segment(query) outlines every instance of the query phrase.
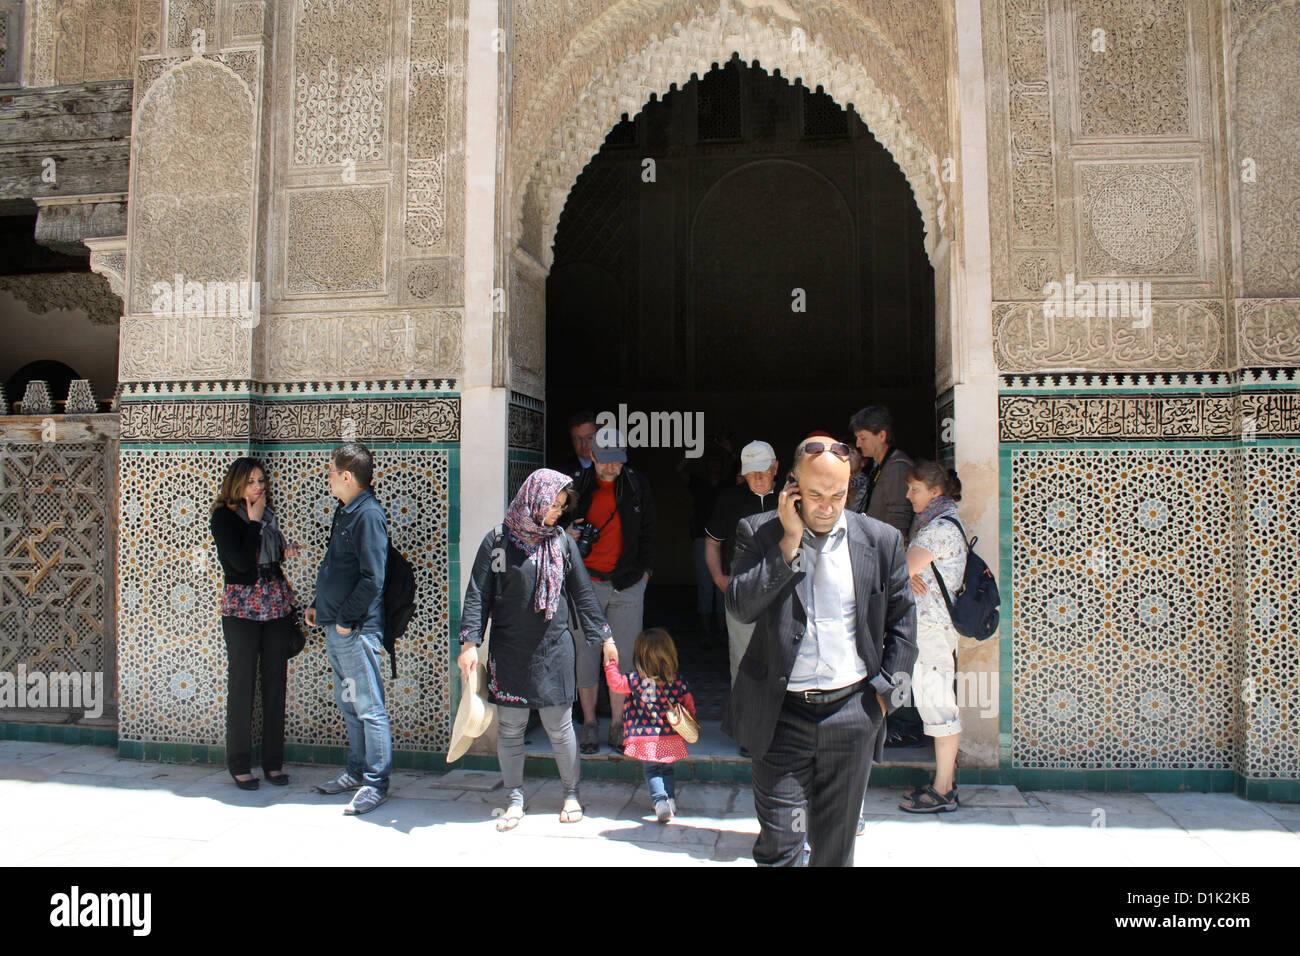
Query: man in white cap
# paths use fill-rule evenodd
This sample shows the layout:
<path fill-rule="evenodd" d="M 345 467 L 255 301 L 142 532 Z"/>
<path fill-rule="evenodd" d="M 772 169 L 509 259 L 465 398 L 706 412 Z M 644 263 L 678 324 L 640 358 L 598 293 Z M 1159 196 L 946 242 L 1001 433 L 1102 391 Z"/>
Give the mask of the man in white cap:
<path fill-rule="evenodd" d="M 643 474 L 627 465 L 625 437 L 615 428 L 608 426 L 596 432 L 592 449 L 593 467 L 584 470 L 573 484 L 579 497 L 574 524 L 568 531 L 578 542 L 596 596 L 617 644 L 621 661 L 632 662 L 634 640 L 642 628 L 645 587 L 652 573 L 655 512 L 649 481 Z M 601 665 L 599 651 L 578 642 L 577 685 L 584 718 L 578 744 L 582 753 L 598 753 L 599 739 L 596 730 L 596 706 Z M 621 753 L 623 742 L 622 723 L 623 695 L 610 692 L 610 746 Z"/>
<path fill-rule="evenodd" d="M 776 498 L 774 486 L 779 464 L 772 446 L 765 441 L 752 441 L 742 449 L 740 458 L 743 483 L 723 490 L 706 527 L 706 561 L 714 582 L 725 595 L 729 582 L 731 562 L 734 551 L 736 527 L 741 519 L 776 508 Z M 726 616 L 731 680 L 734 685 L 739 663 L 749 644 L 755 625 L 742 623 L 728 612 Z"/>

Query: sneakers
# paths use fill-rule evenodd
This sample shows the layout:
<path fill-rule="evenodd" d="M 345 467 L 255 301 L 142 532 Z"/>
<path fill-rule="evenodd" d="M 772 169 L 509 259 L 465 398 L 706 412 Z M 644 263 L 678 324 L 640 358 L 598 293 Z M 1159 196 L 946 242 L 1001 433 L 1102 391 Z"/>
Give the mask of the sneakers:
<path fill-rule="evenodd" d="M 344 815 L 358 815 L 368 813 L 389 800 L 388 793 L 382 793 L 374 787 L 364 786 L 359 789 L 352 799 L 351 803 L 344 810 Z"/>
<path fill-rule="evenodd" d="M 670 812 L 675 817 L 677 813 L 677 807 L 674 798 L 669 798 L 667 802 L 669 806 Z"/>
<path fill-rule="evenodd" d="M 654 808 L 658 822 L 665 823 L 669 821 L 673 815 L 673 810 L 668 800 L 655 801 Z"/>
<path fill-rule="evenodd" d="M 319 793 L 332 795 L 361 788 L 362 782 L 345 771 L 336 778 L 325 783 L 317 785 L 314 789 Z"/>

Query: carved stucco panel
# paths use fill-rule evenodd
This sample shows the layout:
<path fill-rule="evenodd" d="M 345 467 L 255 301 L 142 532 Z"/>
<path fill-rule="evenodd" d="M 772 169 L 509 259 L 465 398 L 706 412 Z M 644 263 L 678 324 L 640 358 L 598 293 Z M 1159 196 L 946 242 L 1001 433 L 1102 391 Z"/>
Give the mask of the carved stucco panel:
<path fill-rule="evenodd" d="M 982 7 L 987 106 L 989 207 L 992 248 L 992 282 L 994 296 L 1008 299 L 1040 295 L 1046 282 L 1061 280 L 1058 202 L 1055 174 L 1051 75 L 1049 71 L 1049 26 L 1046 0 L 985 0 Z"/>
<path fill-rule="evenodd" d="M 264 3 L 260 2 L 250 2 L 236 3 L 231 9 L 230 32 L 232 38 L 260 38 L 264 34 L 266 17 Z"/>
<path fill-rule="evenodd" d="M 289 295 L 347 292 L 383 292 L 385 280 L 385 226 L 386 188 L 382 186 L 347 186 L 317 190 L 292 190 L 289 196 L 286 235 L 286 290 Z"/>
<path fill-rule="evenodd" d="M 35 85 L 68 84 L 130 78 L 136 53 L 136 0 L 40 0 L 28 6 L 34 7 L 32 77 Z"/>
<path fill-rule="evenodd" d="M 252 328 L 248 321 L 237 318 L 202 316 L 173 316 L 131 315 L 122 318 L 119 357 L 119 377 L 122 382 L 138 381 L 247 378 L 251 373 Z"/>
<path fill-rule="evenodd" d="M 1216 300 L 1151 302 L 1151 322 L 1128 315 L 1086 315 L 1082 313 L 1048 317 L 1040 304 L 995 303 L 993 317 L 995 358 L 1001 372 L 1047 372 L 1080 370 L 1165 371 L 1192 371 L 1224 368 L 1226 361 L 1226 333 L 1223 303 Z"/>
<path fill-rule="evenodd" d="M 381 163 L 387 154 L 391 0 L 293 0 L 293 83 L 291 164 L 295 167 L 339 166 L 349 161 L 357 165 Z"/>
<path fill-rule="evenodd" d="M 254 96 L 260 87 L 259 54 L 257 50 L 232 50 L 224 52 L 204 54 L 201 58 L 191 55 L 142 57 L 137 61 L 133 93 L 133 100 L 137 112 L 147 92 L 162 75 L 177 65 L 199 59 L 221 64 L 231 70 L 243 81 Z"/>
<path fill-rule="evenodd" d="M 444 249 L 447 220 L 447 102 L 450 83 L 463 83 L 463 76 L 455 76 L 448 53 L 449 23 L 449 0 L 412 0 L 409 74 L 408 78 L 405 237 L 410 247 L 426 252 Z"/>
<path fill-rule="evenodd" d="M 171 284 L 179 273 L 185 282 L 237 282 L 251 279 L 255 137 L 253 101 L 245 83 L 227 67 L 211 60 L 196 58 L 178 65 L 152 85 L 137 112 L 132 141 L 133 151 L 129 246 L 131 281 L 129 312 L 138 314 L 152 311 L 151 286 L 156 282 Z M 134 367 L 134 359 L 128 355 L 124 365 Z"/>
<path fill-rule="evenodd" d="M 23 302 L 37 315 L 56 310 L 85 311 L 91 322 L 108 325 L 117 324 L 122 312 L 120 271 L 115 285 L 106 270 L 96 269 L 92 272 L 40 273 L 20 275 L 0 276 L 0 290 L 8 292 Z M 105 270 L 104 278 L 94 273 Z"/>
<path fill-rule="evenodd" d="M 1075 89 L 1074 128 L 1077 137 L 1159 136 L 1192 135 L 1193 129 L 1189 63 L 1190 16 L 1198 0 L 1070 0 L 1066 15 L 1071 26 Z"/>
<path fill-rule="evenodd" d="M 160 53 L 162 30 L 161 29 L 163 0 L 140 0 L 138 11 L 137 36 L 137 55 L 141 56 Z"/>
<path fill-rule="evenodd" d="M 1234 4 L 1234 42 L 1229 66 L 1236 83 L 1231 116 L 1235 124 L 1235 160 L 1231 167 L 1239 200 L 1242 271 L 1245 295 L 1258 297 L 1293 296 L 1300 293 L 1300 179 L 1295 170 L 1296 157 L 1300 154 L 1300 101 L 1294 82 L 1300 32 L 1300 2 L 1285 0 L 1264 4 Z M 1249 161 L 1253 181 L 1243 181 L 1243 164 Z"/>
<path fill-rule="evenodd" d="M 273 315 L 265 318 L 265 365 L 269 381 L 296 381 L 340 377 L 375 379 L 414 377 L 454 377 L 461 372 L 463 361 L 463 315 L 457 309 L 371 313 L 341 313 L 325 315 Z"/>
<path fill-rule="evenodd" d="M 1236 300 L 1235 306 L 1237 323 L 1239 360 L 1242 367 L 1300 367 L 1300 299 Z"/>
<path fill-rule="evenodd" d="M 1108 162 L 1077 162 L 1080 274 L 1084 276 L 1142 275 L 1200 278 L 1208 273 L 1199 212 L 1206 202 L 1196 160 L 1184 160 L 1169 162 L 1118 163 Z"/>
<path fill-rule="evenodd" d="M 191 47 L 200 35 L 195 31 L 202 31 L 204 49 L 214 49 L 219 46 L 216 28 L 217 0 L 167 0 L 166 48 L 173 49 Z"/>
<path fill-rule="evenodd" d="M 545 392 L 545 275 L 535 263 L 519 260 L 526 257 L 517 253 L 511 263 L 509 298 L 509 323 L 510 385 L 517 390 L 540 398 Z"/>

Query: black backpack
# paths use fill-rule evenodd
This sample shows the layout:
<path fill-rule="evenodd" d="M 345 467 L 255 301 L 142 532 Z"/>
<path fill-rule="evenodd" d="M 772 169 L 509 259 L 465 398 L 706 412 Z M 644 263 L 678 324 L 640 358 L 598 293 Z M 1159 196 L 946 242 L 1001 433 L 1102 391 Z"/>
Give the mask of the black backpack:
<path fill-rule="evenodd" d="M 942 576 L 932 561 L 931 568 L 938 583 L 953 624 L 958 633 L 979 640 L 986 640 L 998 630 L 1000 597 L 996 580 L 987 565 L 972 549 L 979 538 L 967 539 L 961 523 L 950 515 L 940 515 L 942 519 L 949 521 L 959 529 L 967 546 L 967 557 L 963 582 L 954 596 L 950 596 Z"/>
<path fill-rule="evenodd" d="M 403 636 L 415 610 L 415 601 L 417 590 L 413 570 L 405 558 L 393 546 L 390 539 L 388 551 L 383 597 L 385 620 L 383 645 L 389 656 L 392 679 L 396 679 L 395 646 L 397 639 Z"/>

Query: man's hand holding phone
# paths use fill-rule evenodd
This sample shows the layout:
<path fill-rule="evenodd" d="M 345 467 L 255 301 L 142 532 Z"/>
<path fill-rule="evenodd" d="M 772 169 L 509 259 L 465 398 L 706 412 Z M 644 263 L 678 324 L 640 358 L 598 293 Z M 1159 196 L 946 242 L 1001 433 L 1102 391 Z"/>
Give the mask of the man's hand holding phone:
<path fill-rule="evenodd" d="M 785 487 L 778 496 L 778 515 L 784 530 L 784 534 L 780 546 L 782 554 L 787 563 L 791 563 L 801 547 L 804 524 L 800 510 L 800 497 L 798 481 L 791 475 Z"/>

